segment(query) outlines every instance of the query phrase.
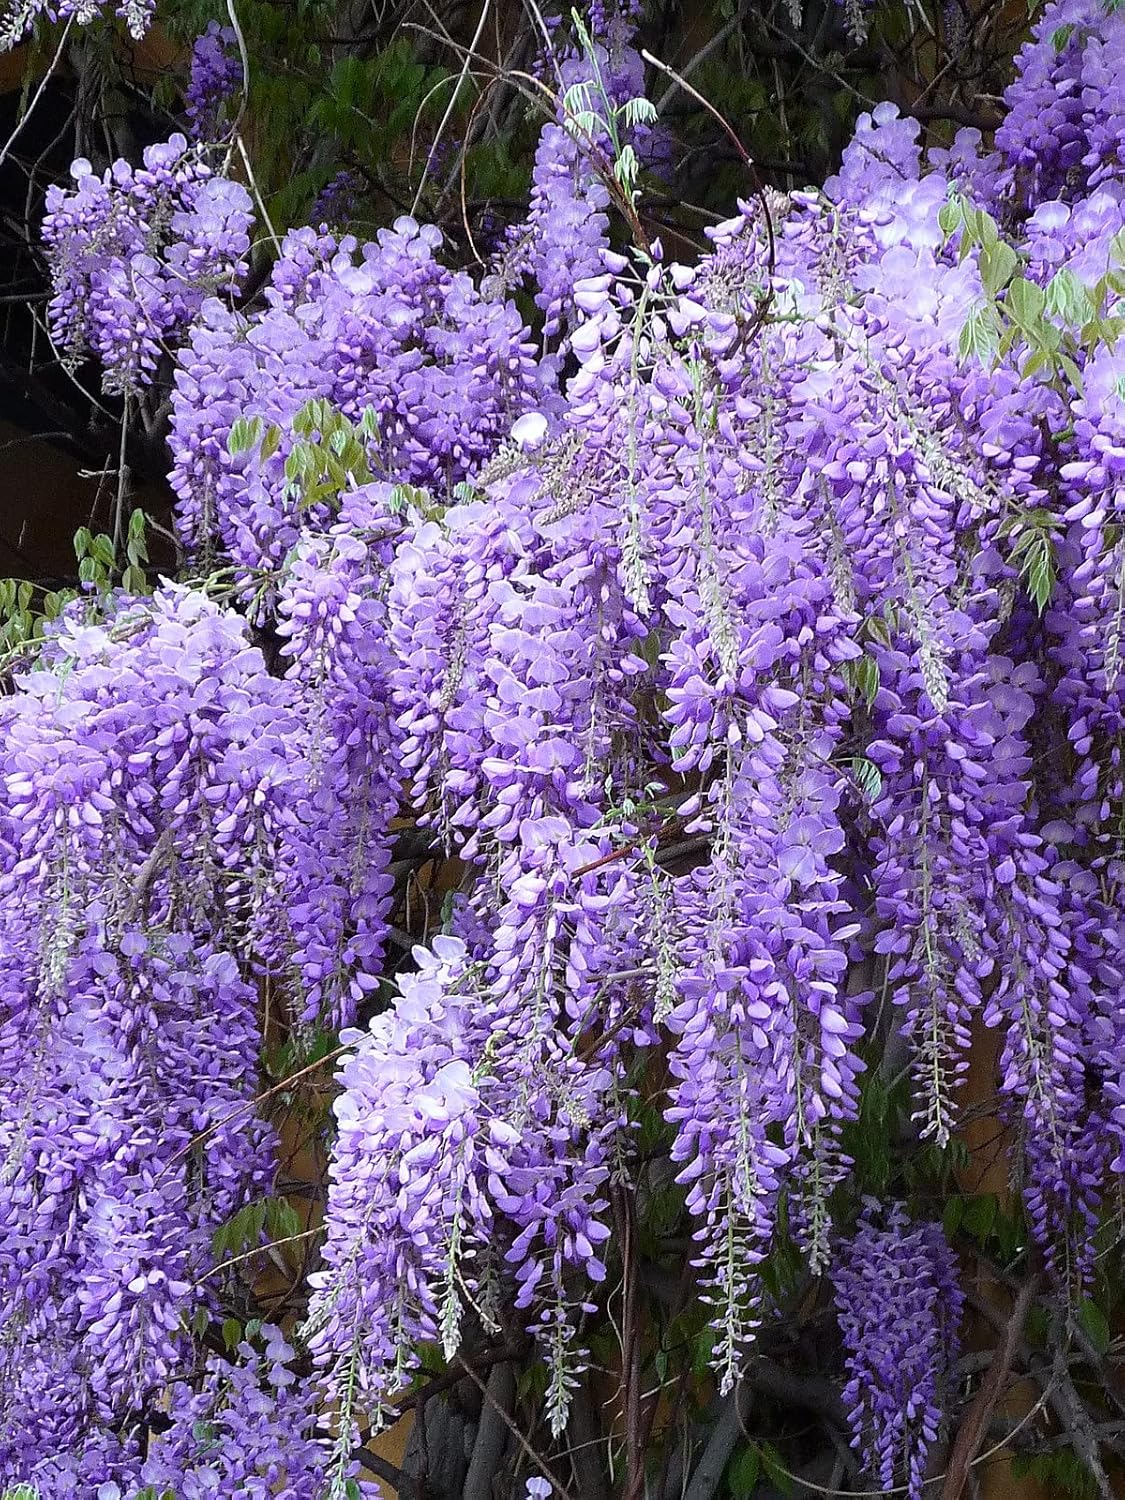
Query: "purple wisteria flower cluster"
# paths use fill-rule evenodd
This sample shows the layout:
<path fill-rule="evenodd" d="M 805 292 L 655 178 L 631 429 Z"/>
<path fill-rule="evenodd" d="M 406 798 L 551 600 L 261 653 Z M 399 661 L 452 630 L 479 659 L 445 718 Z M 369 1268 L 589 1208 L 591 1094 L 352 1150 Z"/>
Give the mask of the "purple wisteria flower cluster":
<path fill-rule="evenodd" d="M 121 159 L 99 177 L 83 158 L 72 164 L 73 189 L 49 188 L 43 231 L 54 289 L 47 313 L 52 337 L 66 359 L 75 361 L 88 350 L 102 363 L 106 390 L 128 392 L 151 383 L 161 358 L 198 316 L 206 300 L 233 295 L 247 271 L 253 215 L 247 189 L 210 169 L 204 150 L 176 133 L 165 143 L 148 147 L 140 170 Z"/>
<path fill-rule="evenodd" d="M 189 81 L 185 96 L 185 112 L 193 139 L 211 142 L 219 138 L 222 110 L 244 84 L 241 62 L 236 47 L 236 37 L 233 29 L 212 21 L 193 44 Z"/>
<path fill-rule="evenodd" d="M 922 1495 L 928 1448 L 938 1434 L 942 1416 L 944 1388 L 957 1356 L 963 1295 L 958 1284 L 956 1259 L 939 1224 L 911 1222 L 900 1204 L 884 1209 L 873 1203 L 866 1208 L 854 1236 L 843 1246 L 834 1277 L 837 1311 L 846 1354 L 849 1379 L 844 1391 L 854 1442 L 866 1470 L 881 1487 L 889 1491 L 904 1470 L 910 1500 Z"/>
<path fill-rule="evenodd" d="M 6 1164 L 0 1172 L 3 1371 L 32 1420 L 3 1430 L 0 1476 L 43 1476 L 44 1496 L 70 1493 L 51 1466 L 85 1464 L 129 1496 L 131 1411 L 180 1386 L 215 1224 L 270 1183 L 269 1133 L 250 1110 L 214 1130 L 253 1088 L 257 987 L 267 980 L 298 1027 L 346 1028 L 324 1241 L 301 1336 L 335 1415 L 323 1469 L 340 1494 L 356 1432 L 377 1427 L 432 1341 L 454 1356 L 465 1328 L 526 1328 L 544 1357 L 549 1429 L 564 1432 L 588 1315 L 603 1305 L 615 1216 L 638 1185 L 634 1105 L 646 1093 L 691 1230 L 720 1389 L 735 1387 L 765 1311 L 760 1267 L 782 1230 L 837 1289 L 857 1447 L 877 1481 L 918 1491 L 938 1422 L 960 1304 L 955 1263 L 937 1227 L 869 1207 L 848 1243 L 833 1228 L 867 1076 L 908 1056 L 917 1136 L 943 1148 L 956 1132 L 969 1047 L 982 1026 L 1001 1030 L 999 1085 L 1030 1233 L 1069 1294 L 1089 1286 L 1104 1201 L 1125 1160 L 1123 622 L 1125 591 L 1125 362 L 1110 337 L 1125 293 L 1125 182 L 1114 166 L 1120 101 L 1090 82 L 1123 45 L 1125 12 L 1060 0 L 1044 16 L 1008 99 L 1059 142 L 1059 168 L 1027 175 L 1010 131 L 986 154 L 971 131 L 926 157 L 916 125 L 885 105 L 866 117 L 824 191 L 762 192 L 715 229 L 698 264 L 670 264 L 658 243 L 615 251 L 582 131 L 619 166 L 640 112 L 633 58 L 592 41 L 537 159 L 533 277 L 543 320 L 538 338 L 496 288 L 443 265 L 439 233 L 405 217 L 367 246 L 309 227 L 288 234 L 260 309 L 236 311 L 188 277 L 170 423 L 180 534 L 203 581 L 66 617 L 0 708 L 0 1088 Z M 88 205 L 125 268 L 151 227 L 125 168 L 52 203 L 58 332 L 88 341 L 121 383 L 152 373 L 147 321 L 123 317 L 104 253 L 77 231 Z M 458 873 L 440 927 L 398 975 L 389 1009 L 377 997 L 395 889 L 392 831 L 404 813 Z M 290 1388 L 274 1335 L 190 1383 L 262 1482 L 270 1421 Z M 294 1417 L 282 1467 L 295 1495 L 314 1495 L 311 1426 Z M 282 643 L 273 676 L 223 591 Z M 367 468 L 324 486 L 323 467 L 356 441 Z M 301 469 L 318 442 L 314 487 Z"/>
<path fill-rule="evenodd" d="M 9 50 L 21 42 L 39 21 L 53 22 L 62 21 L 86 25 L 105 16 L 106 12 L 98 0 L 7 0 L 0 18 L 0 51 Z M 133 40 L 140 40 L 149 29 L 156 7 L 156 0 L 120 0 L 109 13 L 123 19 Z"/>
<path fill-rule="evenodd" d="M 641 161 L 659 159 L 663 140 L 649 125 L 655 113 L 644 98 L 643 62 L 632 43 L 636 22 L 635 7 L 626 4 L 615 14 L 599 3 L 589 14 L 590 31 L 582 36 L 583 47 L 562 47 L 550 56 L 545 78 L 558 114 L 542 128 L 536 151 L 527 217 L 509 230 L 494 267 L 502 285 L 527 280 L 543 317 L 543 338 L 564 333 L 580 313 L 574 298 L 578 284 L 601 271 L 609 240 L 610 190 L 615 180 L 630 193 Z"/>
<path fill-rule="evenodd" d="M 326 1464 L 312 1388 L 284 1371 L 285 1348 L 274 1335 L 264 1364 L 214 1362 L 196 1395 L 173 1384 L 193 1365 L 191 1328 L 216 1316 L 222 1283 L 213 1234 L 247 1202 L 269 1193 L 275 1171 L 273 1133 L 252 1106 L 258 1078 L 260 982 L 296 974 L 304 1020 L 348 1021 L 355 995 L 335 996 L 336 966 L 346 967 L 354 994 L 375 981 L 384 878 L 353 827 L 388 798 L 360 788 L 380 768 L 374 739 L 351 750 L 349 801 L 338 809 L 321 793 L 328 769 L 365 727 L 353 694 L 331 688 L 331 647 L 319 639 L 317 686 L 299 661 L 284 681 L 270 675 L 241 618 L 194 591 L 168 586 L 151 601 L 123 600 L 95 625 L 75 611 L 60 620 L 38 662 L 0 704 L 3 787 L 0 988 L 4 1160 L 0 1175 L 3 1405 L 0 1409 L 0 1481 L 31 1480 L 44 1496 L 91 1493 L 83 1484 L 173 1484 L 183 1495 L 222 1492 L 316 1500 Z M 175 1422 L 147 1458 L 131 1439 L 142 1412 L 172 1385 Z M 328 870 L 356 871 L 362 883 L 325 940 L 323 909 L 336 895 Z M 298 618 L 308 613 L 295 575 L 287 606 Z M 200 1423 L 224 1436 L 199 1446 Z"/>
<path fill-rule="evenodd" d="M 224 555 L 249 568 L 282 561 L 299 534 L 306 509 L 286 467 L 294 444 L 293 419 L 311 399 L 325 399 L 357 425 L 369 420 L 368 460 L 378 477 L 430 486 L 444 497 L 483 465 L 521 414 L 548 396 L 554 364 L 538 362 L 529 332 L 512 302 L 486 300 L 468 275 L 448 270 L 437 257 L 441 233 L 404 216 L 367 245 L 304 228 L 286 236 L 261 311 L 243 314 L 213 299 L 205 303 L 177 370 L 171 441 L 180 533 L 189 550 L 204 555 L 217 540 Z M 238 418 L 256 418 L 279 429 L 282 438 L 266 462 L 257 452 L 231 456 L 228 439 Z M 333 507 L 321 504 L 318 513 L 327 519 Z"/>

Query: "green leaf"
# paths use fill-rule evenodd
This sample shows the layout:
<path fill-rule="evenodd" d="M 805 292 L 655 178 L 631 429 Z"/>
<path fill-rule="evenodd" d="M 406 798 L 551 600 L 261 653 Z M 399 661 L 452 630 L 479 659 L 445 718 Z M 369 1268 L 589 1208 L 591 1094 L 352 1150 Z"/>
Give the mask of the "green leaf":
<path fill-rule="evenodd" d="M 113 568 L 115 561 L 115 551 L 112 539 L 108 535 L 100 534 L 92 538 L 89 550 L 90 555 L 105 568 Z"/>
<path fill-rule="evenodd" d="M 726 1478 L 727 1489 L 733 1500 L 747 1500 L 756 1487 L 761 1473 L 762 1463 L 761 1455 L 756 1444 L 745 1445 L 732 1459 L 727 1469 Z"/>
<path fill-rule="evenodd" d="M 870 803 L 877 802 L 882 790 L 882 776 L 880 770 L 873 762 L 862 756 L 852 757 L 852 771 L 861 795 Z"/>
<path fill-rule="evenodd" d="M 877 660 L 869 654 L 865 654 L 851 661 L 849 675 L 854 690 L 869 707 L 878 693 L 880 681 L 880 672 Z"/>
<path fill-rule="evenodd" d="M 1080 396 L 1083 392 L 1084 384 L 1081 370 L 1071 356 L 1063 353 L 1058 355 L 1058 363 L 1066 375 L 1074 391 Z"/>
<path fill-rule="evenodd" d="M 1006 305 L 1008 313 L 1024 331 L 1028 331 L 1041 321 L 1046 301 L 1046 293 L 1037 284 L 1019 276 L 1008 286 Z"/>
<path fill-rule="evenodd" d="M 962 1226 L 965 1232 L 981 1242 L 987 1239 L 992 1231 L 998 1212 L 998 1200 L 996 1194 L 982 1194 L 970 1200 L 965 1208 L 962 1219 Z"/>
<path fill-rule="evenodd" d="M 1020 575 L 1034 604 L 1041 615 L 1053 595 L 1056 575 L 1053 538 L 1043 530 L 1024 533 L 1029 539 L 1025 547 L 1023 535 L 1017 544 L 1023 555 L 1020 564 Z"/>
<path fill-rule="evenodd" d="M 699 1378 L 703 1377 L 709 1370 L 715 1342 L 715 1331 L 709 1326 L 702 1329 L 694 1341 L 692 1349 L 692 1371 Z"/>
<path fill-rule="evenodd" d="M 1007 285 L 1019 262 L 1016 252 L 1006 243 L 1000 241 L 982 249 L 979 258 L 979 268 L 984 288 L 993 297 Z"/>
<path fill-rule="evenodd" d="M 999 347 L 1001 324 L 994 304 L 988 302 L 979 304 L 971 310 L 960 335 L 959 352 L 962 359 L 977 358 L 982 364 L 990 365 L 996 357 Z"/>
<path fill-rule="evenodd" d="M 228 452 L 234 457 L 251 449 L 258 440 L 262 429 L 262 418 L 256 417 L 251 419 L 240 417 L 233 424 L 227 442 Z"/>
<path fill-rule="evenodd" d="M 939 212 L 938 221 L 943 234 L 948 238 L 963 224 L 963 211 L 961 199 L 956 197 L 949 200 L 944 204 Z"/>
<path fill-rule="evenodd" d="M 1085 1299 L 1077 1309 L 1077 1321 L 1098 1354 L 1105 1355 L 1110 1347 L 1111 1335 L 1109 1323 L 1101 1309 L 1093 1300 Z"/>
<path fill-rule="evenodd" d="M 964 1217 L 965 1201 L 961 1195 L 955 1194 L 948 1199 L 944 1207 L 942 1219 L 944 1232 L 947 1238 L 952 1240 L 961 1226 Z"/>
<path fill-rule="evenodd" d="M 977 231 L 981 244 L 986 248 L 994 246 L 999 242 L 999 229 L 995 220 L 983 209 L 977 209 Z"/>
<path fill-rule="evenodd" d="M 785 1496 L 791 1496 L 794 1492 L 793 1484 L 786 1469 L 782 1464 L 780 1455 L 772 1444 L 763 1443 L 760 1450 L 762 1467 L 769 1482 Z"/>
<path fill-rule="evenodd" d="M 640 124 L 649 124 L 657 120 L 657 111 L 655 106 L 647 99 L 643 97 L 637 97 L 627 100 L 622 110 L 625 123 L 630 128 Z"/>
<path fill-rule="evenodd" d="M 245 1205 L 215 1230 L 212 1239 L 213 1250 L 217 1258 L 225 1253 L 229 1256 L 257 1247 L 260 1243 L 265 1223 L 267 1208 L 266 1200 L 260 1200 Z"/>
<path fill-rule="evenodd" d="M 260 460 L 264 463 L 276 453 L 280 444 L 282 435 L 280 427 L 271 423 L 267 427 L 261 441 L 260 454 Z"/>
<path fill-rule="evenodd" d="M 1053 276 L 1046 289 L 1046 309 L 1049 315 L 1058 317 L 1068 324 L 1082 324 L 1092 317 L 1096 311 L 1093 298 L 1084 283 L 1067 267 L 1063 267 Z"/>
<path fill-rule="evenodd" d="M 237 1319 L 231 1317 L 224 1320 L 222 1327 L 222 1336 L 225 1348 L 229 1351 L 233 1351 L 241 1341 L 243 1332 L 241 1324 Z"/>
<path fill-rule="evenodd" d="M 301 1233 L 301 1221 L 294 1207 L 286 1198 L 270 1198 L 266 1205 L 266 1228 L 270 1238 L 274 1240 L 290 1239 Z"/>
<path fill-rule="evenodd" d="M 1051 357 L 1048 351 L 1041 349 L 1030 355 L 1023 363 L 1021 367 L 1021 375 L 1024 380 L 1028 380 L 1051 363 Z"/>

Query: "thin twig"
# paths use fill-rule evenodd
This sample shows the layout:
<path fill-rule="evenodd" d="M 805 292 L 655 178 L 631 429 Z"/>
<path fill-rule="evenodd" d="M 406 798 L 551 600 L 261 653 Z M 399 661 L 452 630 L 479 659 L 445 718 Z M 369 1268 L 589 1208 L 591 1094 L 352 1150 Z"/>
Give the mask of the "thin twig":
<path fill-rule="evenodd" d="M 72 15 L 67 21 L 55 53 L 28 107 L 16 123 L 11 134 L 0 151 L 0 167 L 4 164 L 15 142 L 33 113 L 61 60 L 63 52 L 74 19 Z"/>
<path fill-rule="evenodd" d="M 280 257 L 281 251 L 281 243 L 266 206 L 264 198 L 258 185 L 250 159 L 241 134 L 236 133 L 235 140 L 247 174 L 251 189 L 276 252 Z"/>
<path fill-rule="evenodd" d="M 477 1387 L 483 1397 L 498 1413 L 505 1424 L 516 1439 L 521 1448 L 537 1469 L 549 1482 L 562 1500 L 574 1500 L 574 1496 L 555 1475 L 547 1464 L 545 1459 L 532 1447 L 510 1415 L 499 1405 L 473 1367 L 462 1360 L 460 1362 L 465 1372 Z"/>
<path fill-rule="evenodd" d="M 311 1228 L 293 1235 L 258 1246 L 211 1267 L 192 1283 L 193 1289 L 198 1287 L 215 1275 L 227 1270 L 231 1267 L 264 1254 L 283 1245 L 300 1242 L 325 1232 L 325 1224 L 319 1224 Z"/>
<path fill-rule="evenodd" d="M 416 214 L 428 178 L 430 162 L 451 117 L 461 88 L 469 73 L 472 54 L 476 49 L 484 28 L 489 9 L 490 0 L 484 0 L 477 26 L 469 47 L 465 55 L 461 71 L 437 130 L 415 194 L 411 209 L 411 217 Z"/>
<path fill-rule="evenodd" d="M 245 1101 L 212 1125 L 194 1136 L 178 1151 L 171 1156 L 158 1175 L 157 1180 L 168 1170 L 197 1147 L 234 1120 L 251 1111 L 277 1093 L 289 1088 L 297 1081 L 339 1057 L 354 1047 L 354 1042 L 341 1044 L 313 1062 L 261 1093 Z"/>
<path fill-rule="evenodd" d="M 1039 1276 L 1033 1274 L 1024 1281 L 1012 1310 L 1004 1336 L 997 1346 L 988 1370 L 957 1433 L 941 1494 L 941 1500 L 958 1500 L 964 1489 L 975 1456 L 983 1438 L 988 1421 L 1005 1385 L 1018 1349 L 1023 1327 L 1032 1302 L 1038 1290 Z"/>

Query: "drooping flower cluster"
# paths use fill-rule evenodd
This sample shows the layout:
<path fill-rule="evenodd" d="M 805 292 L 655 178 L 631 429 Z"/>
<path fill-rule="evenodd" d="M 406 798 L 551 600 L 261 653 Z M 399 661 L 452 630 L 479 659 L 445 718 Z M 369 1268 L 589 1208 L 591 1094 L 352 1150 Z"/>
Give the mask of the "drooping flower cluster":
<path fill-rule="evenodd" d="M 173 485 L 181 499 L 177 523 L 188 549 L 204 554 L 217 538 L 223 554 L 248 568 L 281 561 L 297 537 L 306 513 L 287 463 L 294 447 L 293 418 L 310 400 L 323 397 L 358 426 L 369 413 L 368 461 L 377 477 L 431 486 L 442 496 L 476 472 L 524 410 L 538 402 L 552 367 L 537 365 L 528 332 L 511 302 L 485 301 L 468 275 L 451 272 L 435 257 L 441 234 L 404 216 L 363 248 L 353 239 L 301 230 L 287 236 L 274 269 L 265 310 L 246 316 L 209 301 L 180 364 L 172 425 Z M 238 418 L 257 418 L 280 429 L 281 439 L 267 461 L 256 450 L 233 457 L 228 450 L 231 429 Z M 332 508 L 323 504 L 313 514 L 326 518 Z"/>
<path fill-rule="evenodd" d="M 852 1429 L 852 1441 L 873 1481 L 890 1491 L 904 1471 L 910 1500 L 921 1496 L 929 1449 L 940 1429 L 945 1384 L 956 1360 L 963 1295 L 958 1284 L 956 1261 L 939 1224 L 911 1222 L 901 1204 L 884 1210 L 869 1204 L 853 1237 L 840 1247 L 833 1273 L 838 1318 L 845 1349 L 849 1379 L 844 1392 Z"/>
<path fill-rule="evenodd" d="M 303 774 L 285 841 L 286 900 L 298 1013 L 304 1019 L 339 1026 L 350 1020 L 359 1001 L 378 984 L 392 883 L 386 871 L 390 856 L 388 826 L 398 807 L 399 737 L 389 710 L 393 661 L 386 640 L 386 609 L 379 595 L 378 572 L 389 564 L 397 523 L 387 504 L 389 486 L 373 485 L 346 498 L 339 524 L 325 536 L 304 539 L 289 562 L 279 607 L 285 655 L 291 659 L 286 679 L 300 691 L 302 744 L 290 746 L 290 756 L 301 755 Z"/>
<path fill-rule="evenodd" d="M 9 50 L 23 40 L 39 20 L 73 22 L 84 26 L 107 15 L 99 0 L 7 0 L 0 22 L 0 51 Z M 139 41 L 148 30 L 155 10 L 156 0 L 120 0 L 111 13 L 124 20 L 132 38 Z"/>
<path fill-rule="evenodd" d="M 208 141 L 218 139 L 221 114 L 225 106 L 244 82 L 233 29 L 212 21 L 193 44 L 189 82 L 185 95 L 185 110 L 193 140 Z"/>
<path fill-rule="evenodd" d="M 165 143 L 147 148 L 141 170 L 120 159 L 99 178 L 84 159 L 72 166 L 73 190 L 50 187 L 43 230 L 54 287 L 48 314 L 52 336 L 65 358 L 74 361 L 88 350 L 102 362 L 106 389 L 127 392 L 152 382 L 160 360 L 199 313 L 206 299 L 234 294 L 247 270 L 253 213 L 248 192 L 239 184 L 212 172 L 201 149 L 177 133 Z"/>
<path fill-rule="evenodd" d="M 589 17 L 593 36 L 584 35 L 582 50 L 556 57 L 546 82 L 556 99 L 557 118 L 544 125 L 537 145 L 527 218 L 511 229 L 497 263 L 502 283 L 527 278 L 535 289 L 535 301 L 543 315 L 543 335 L 547 340 L 568 328 L 580 312 L 574 299 L 578 283 L 601 272 L 609 238 L 610 186 L 619 180 L 627 194 L 632 189 L 639 161 L 660 151 L 648 122 L 654 113 L 644 99 L 642 60 L 630 42 L 636 21 L 627 7 L 611 17 L 599 5 Z"/>
<path fill-rule="evenodd" d="M 573 1155 L 589 1121 L 605 1113 L 601 1096 L 610 1080 L 604 1069 L 583 1067 L 556 1039 L 547 1009 L 525 1016 L 514 1002 L 500 1015 L 484 1005 L 463 943 L 439 936 L 430 952 L 416 950 L 419 972 L 404 981 L 400 1001 L 361 1037 L 341 1076 L 346 1090 L 336 1103 L 339 1137 L 330 1196 L 330 1235 L 311 1315 L 312 1347 L 330 1356 L 346 1429 L 355 1416 L 354 1391 L 375 1413 L 416 1364 L 419 1341 L 440 1340 L 449 1355 L 459 1347 L 463 1285 L 477 1287 L 480 1316 L 496 1316 L 485 1289 L 507 1268 L 521 1286 L 517 1306 L 533 1307 L 540 1287 L 561 1290 L 560 1276 L 569 1264 L 596 1281 L 604 1276 L 599 1247 L 609 1235 L 600 1194 L 608 1171 L 591 1141 Z M 572 1335 L 564 1305 L 539 1330 L 561 1381 L 566 1379 L 565 1343 Z M 523 1061 L 510 1081 L 499 1075 L 497 1065 L 507 1051 Z M 519 1232 L 498 1241 L 496 1221 L 504 1216 Z M 383 1162 L 378 1185 L 370 1177 L 374 1159 Z M 557 1398 L 565 1412 L 565 1388 Z"/>
<path fill-rule="evenodd" d="M 0 962 L 0 1081 L 4 1128 L 0 1194 L 4 1416 L 0 1474 L 8 1476 L 51 1456 L 51 1412 L 62 1390 L 61 1422 L 95 1415 L 110 1427 L 172 1379 L 184 1356 L 186 1320 L 208 1301 L 199 1279 L 211 1264 L 211 1232 L 248 1198 L 267 1192 L 272 1171 L 268 1131 L 243 1105 L 256 1084 L 257 993 L 243 955 L 257 915 L 252 898 L 285 770 L 288 689 L 267 674 L 240 621 L 187 591 L 169 589 L 148 606 L 128 606 L 100 625 L 68 618 L 14 696 L 1 700 L 3 801 L 0 894 L 4 939 Z M 29 1356 L 51 1359 L 56 1374 L 24 1388 Z"/>
<path fill-rule="evenodd" d="M 1078 84 L 1118 33 L 1091 0 L 1061 0 L 1052 24 L 1076 26 L 1049 61 L 1037 33 L 1009 103 L 1052 91 L 1059 162 L 1031 180 L 968 135 L 926 160 L 916 126 L 887 105 L 866 116 L 825 192 L 763 192 L 718 228 L 698 265 L 667 265 L 658 245 L 610 252 L 598 152 L 620 170 L 636 61 L 599 43 L 564 65 L 567 116 L 545 127 L 531 217 L 542 232 L 525 263 L 545 321 L 539 346 L 513 306 L 439 262 L 439 234 L 404 218 L 368 246 L 308 228 L 288 235 L 260 310 L 185 301 L 191 332 L 176 369 L 171 440 L 180 532 L 196 563 L 233 563 L 240 600 L 283 644 L 273 678 L 236 617 L 186 590 L 60 631 L 0 717 L 7 806 L 0 828 L 3 1115 L 10 1157 L 0 1190 L 13 1383 L 64 1367 L 65 1408 L 43 1396 L 24 1465 L 72 1449 L 85 1426 L 91 1465 L 128 1437 L 109 1417 L 173 1379 L 205 1254 L 204 1221 L 267 1179 L 261 1139 L 237 1129 L 207 1137 L 202 1191 L 189 1195 L 176 1153 L 247 1088 L 258 977 L 268 973 L 299 1022 L 348 1026 L 323 1254 L 306 1331 L 338 1416 L 337 1476 L 361 1417 L 377 1422 L 430 1339 L 455 1353 L 463 1326 L 517 1313 L 544 1353 L 551 1428 L 565 1427 L 584 1311 L 599 1305 L 611 1222 L 635 1189 L 631 1096 L 658 1074 L 662 1148 L 684 1196 L 721 1387 L 734 1385 L 763 1312 L 758 1270 L 782 1222 L 816 1271 L 832 1260 L 831 1196 L 851 1170 L 842 1144 L 887 1012 L 909 1051 L 919 1134 L 947 1143 L 974 1028 L 1001 1027 L 1000 1098 L 1013 1125 L 1027 1221 L 1061 1282 L 1085 1282 L 1108 1174 L 1124 1165 L 1122 628 L 1125 399 L 1118 351 L 1081 328 L 1120 311 L 1125 192 L 1113 174 L 1116 95 Z M 879 1483 L 920 1486 L 955 1334 L 956 1269 L 938 1229 L 870 1210 L 834 1264 L 857 1445 Z M 83 194 L 113 227 L 114 185 L 88 178 L 51 206 L 59 334 L 81 333 L 123 382 L 154 368 L 136 317 L 126 347 L 98 246 L 79 238 Z M 457 873 L 441 925 L 374 1020 L 393 890 L 390 830 L 405 810 Z M 944 228 L 953 194 L 982 195 L 1013 233 L 1010 273 L 975 217 Z M 35 1058 L 33 1113 L 14 1060 Z M 243 1060 L 237 1081 L 221 1069 L 219 1038 Z M 1007 319 L 981 363 L 974 339 Z"/>

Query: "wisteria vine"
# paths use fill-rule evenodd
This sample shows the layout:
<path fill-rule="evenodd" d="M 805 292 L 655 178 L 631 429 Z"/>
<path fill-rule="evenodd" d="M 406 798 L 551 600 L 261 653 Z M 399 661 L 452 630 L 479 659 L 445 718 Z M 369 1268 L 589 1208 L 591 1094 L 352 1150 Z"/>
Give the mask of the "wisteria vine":
<path fill-rule="evenodd" d="M 693 266 L 611 234 L 611 208 L 635 215 L 642 170 L 662 149 L 622 16 L 606 20 L 561 62 L 555 113 L 540 137 L 530 209 L 479 278 L 446 266 L 439 232 L 406 216 L 363 246 L 324 223 L 287 234 L 263 294 L 240 306 L 253 212 L 204 144 L 238 73 L 217 25 L 197 44 L 192 133 L 52 194 L 46 226 L 56 344 L 100 359 L 108 390 L 134 394 L 174 363 L 170 444 L 178 530 L 195 583 L 72 604 L 0 703 L 0 1068 L 4 1164 L 0 1174 L 0 1478 L 55 1496 L 179 1484 L 183 1493 L 355 1494 L 354 1435 L 383 1423 L 429 1342 L 455 1356 L 465 1326 L 525 1328 L 544 1359 L 549 1431 L 561 1435 L 614 1252 L 615 1214 L 636 1186 L 636 1101 L 655 1105 L 687 1216 L 720 1392 L 737 1385 L 768 1309 L 760 1269 L 782 1231 L 836 1288 L 855 1442 L 873 1479 L 918 1496 L 938 1430 L 960 1303 L 955 1263 L 939 1227 L 868 1205 L 855 1232 L 846 1143 L 866 1082 L 906 1058 L 918 1136 L 944 1148 L 958 1129 L 961 1082 L 981 1027 L 1001 1031 L 999 1089 L 1030 1229 L 1063 1296 L 1088 1286 L 1105 1196 L 1125 1160 L 1123 645 L 1125 418 L 1125 13 L 1087 0 L 1055 0 L 1020 58 L 993 150 L 964 130 L 950 150 L 921 152 L 917 125 L 887 105 L 866 116 L 825 190 L 750 195 Z M 271 1131 L 254 1109 L 261 995 L 268 987 L 301 1038 L 323 1027 L 343 1038 L 324 1239 L 299 1340 L 321 1383 L 296 1381 L 281 1333 L 263 1328 L 229 1366 L 198 1342 L 218 1306 L 213 1232 L 273 1182 Z M 405 819 L 458 868 L 437 935 L 418 947 L 386 1000 L 395 830 Z M 145 1453 L 135 1433 L 171 1389 L 173 1428 Z M 540 317 L 529 327 L 513 298 L 526 278 Z M 223 1432 L 212 1459 L 192 1436 L 202 1421 Z"/>

